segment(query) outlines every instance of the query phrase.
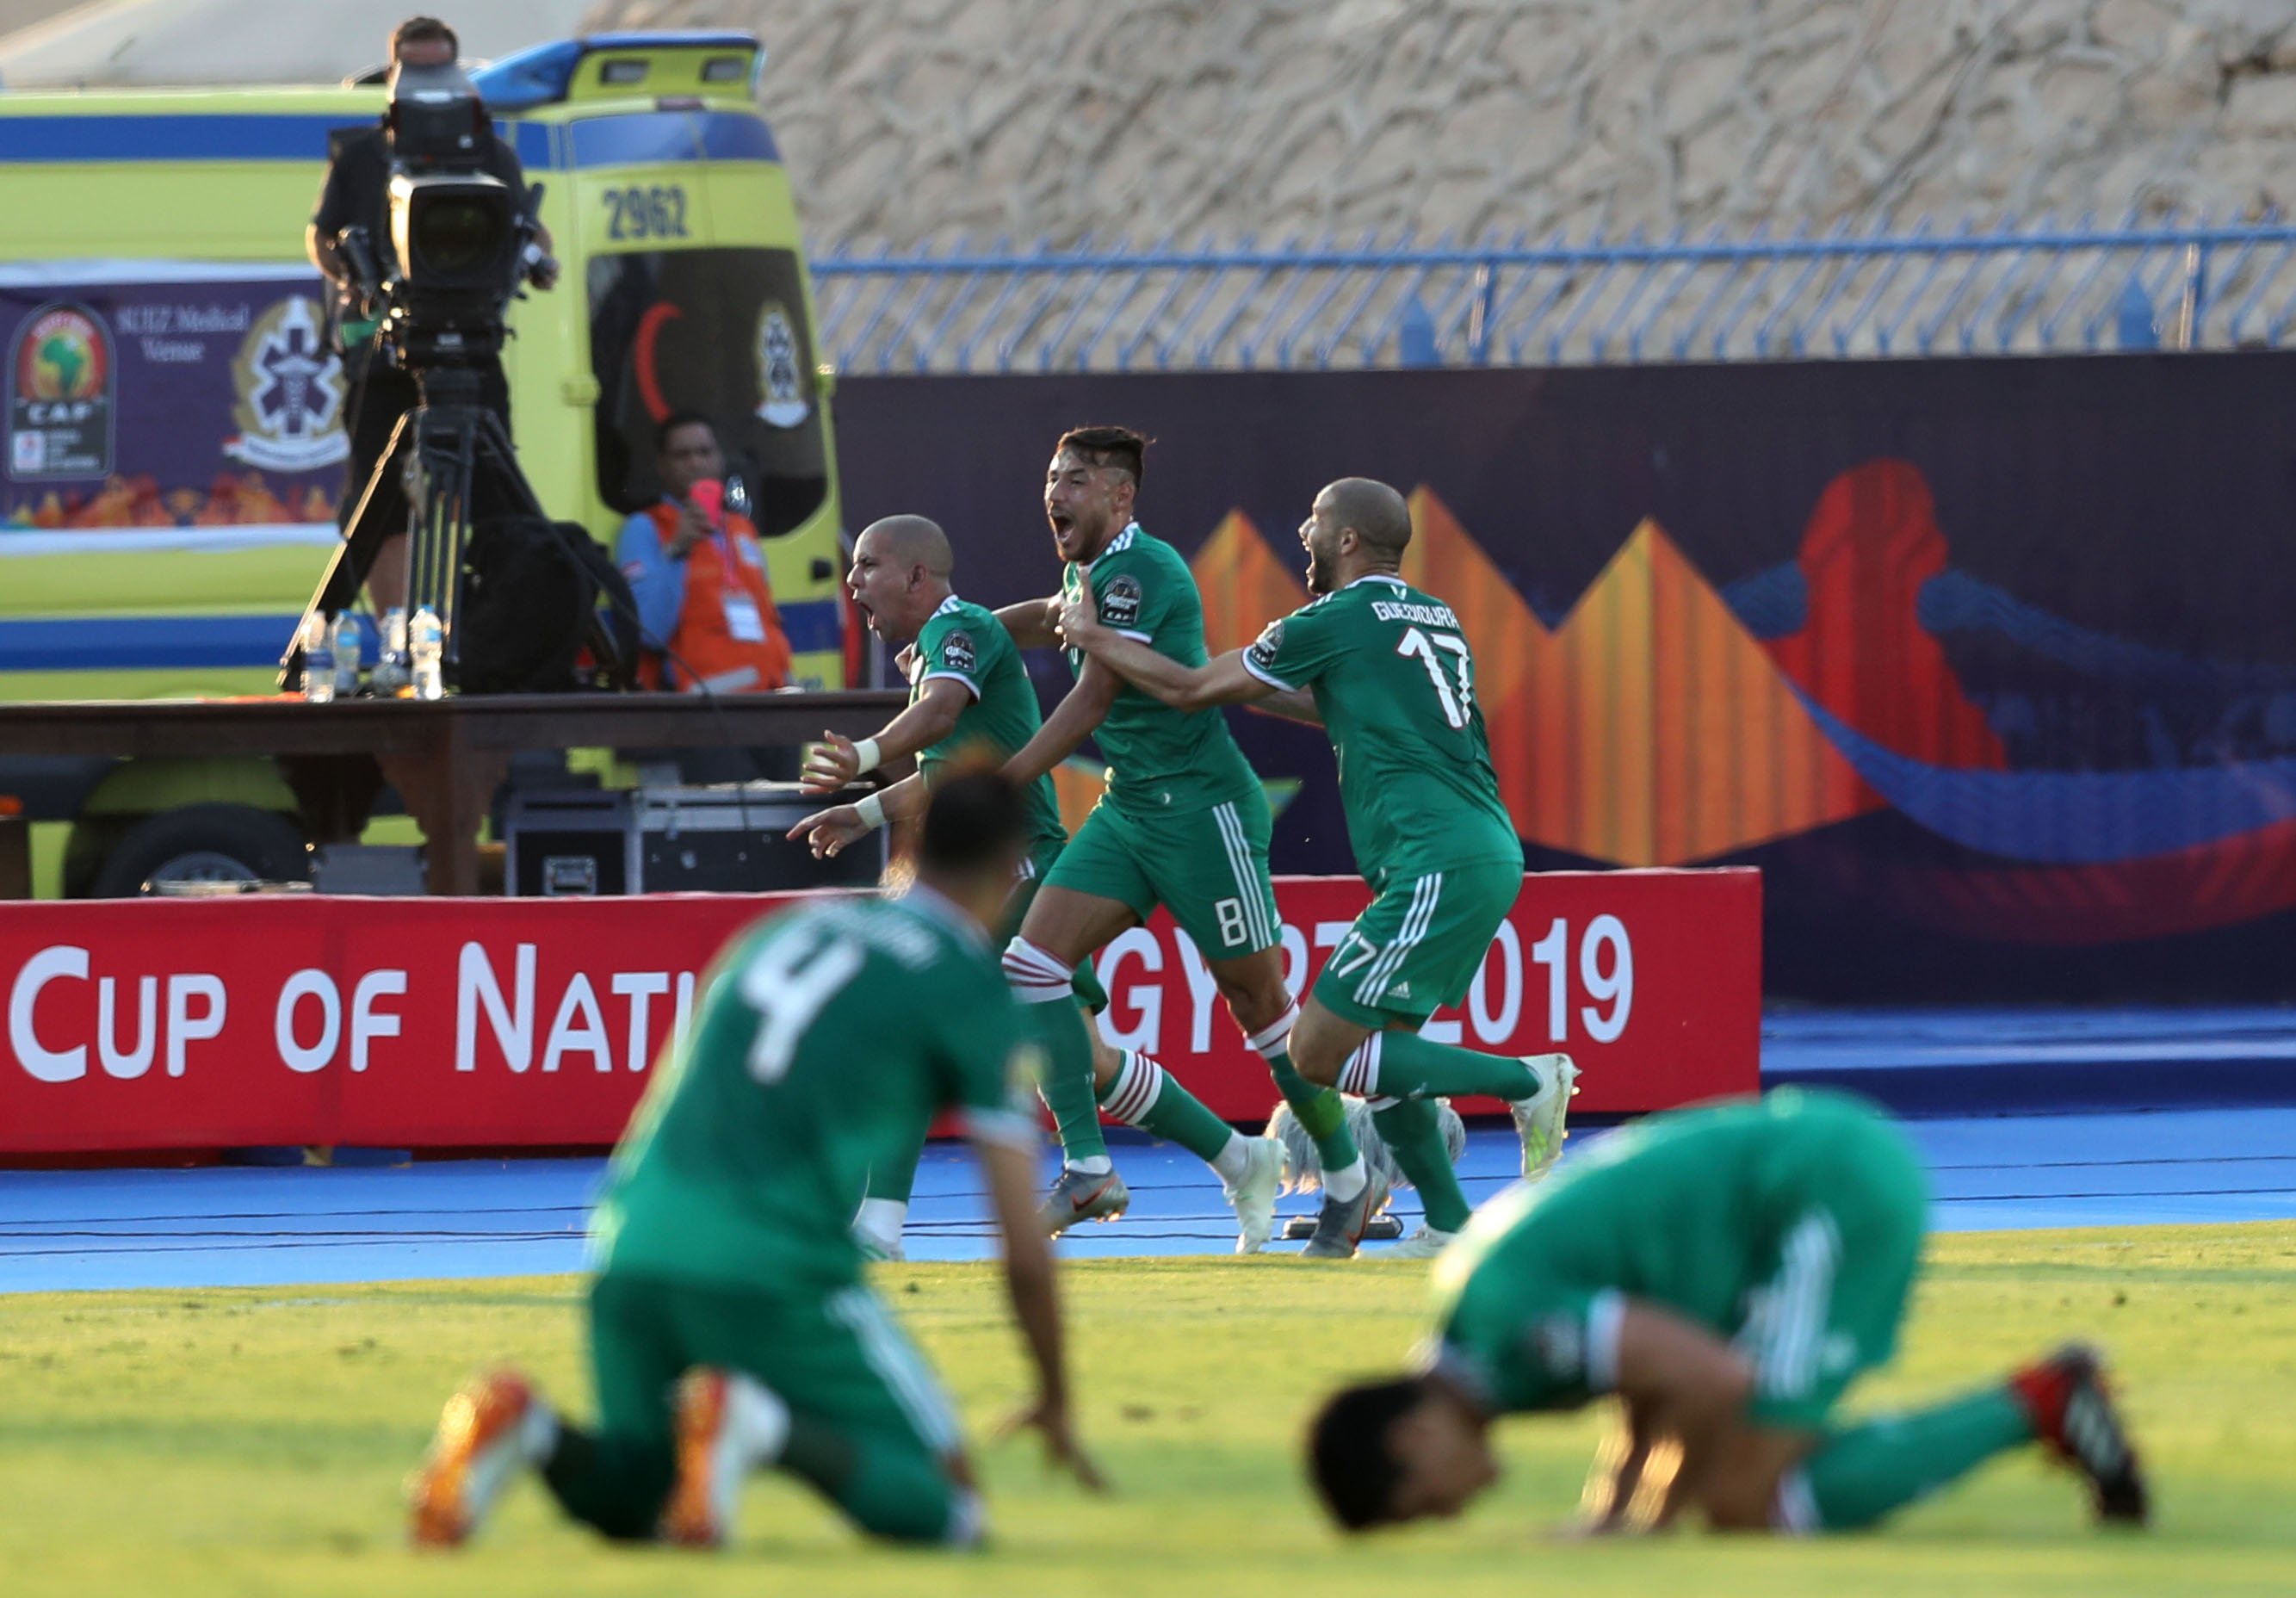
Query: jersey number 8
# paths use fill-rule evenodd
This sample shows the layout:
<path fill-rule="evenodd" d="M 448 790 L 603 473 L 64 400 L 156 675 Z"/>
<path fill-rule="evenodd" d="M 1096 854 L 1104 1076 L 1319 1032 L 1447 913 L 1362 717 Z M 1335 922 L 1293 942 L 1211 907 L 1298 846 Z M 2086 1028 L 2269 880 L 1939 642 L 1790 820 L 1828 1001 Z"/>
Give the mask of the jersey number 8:
<path fill-rule="evenodd" d="M 739 981 L 742 998 L 758 1012 L 758 1022 L 748 1059 L 750 1074 L 762 1084 L 776 1084 L 789 1070 L 799 1044 L 820 1010 L 858 973 L 865 960 L 863 948 L 849 940 L 812 929 L 795 930 L 776 940 L 748 964 Z"/>
<path fill-rule="evenodd" d="M 1440 633 L 1431 635 L 1415 627 L 1407 630 L 1397 646 L 1397 653 L 1421 660 L 1437 692 L 1447 723 L 1456 730 L 1469 726 L 1473 712 L 1471 654 L 1465 640 L 1455 635 Z M 1451 656 L 1447 673 L 1443 657 Z M 1455 671 L 1456 684 L 1450 679 Z"/>

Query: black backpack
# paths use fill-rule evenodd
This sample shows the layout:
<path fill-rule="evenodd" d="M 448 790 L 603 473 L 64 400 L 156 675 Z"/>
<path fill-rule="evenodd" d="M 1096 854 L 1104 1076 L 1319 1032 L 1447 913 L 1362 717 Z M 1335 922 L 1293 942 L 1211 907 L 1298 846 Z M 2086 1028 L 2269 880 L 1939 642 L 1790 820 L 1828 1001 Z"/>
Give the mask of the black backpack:
<path fill-rule="evenodd" d="M 636 604 L 627 579 L 602 547 L 578 524 L 521 517 L 496 517 L 478 521 L 469 541 L 456 627 L 460 661 L 456 687 L 464 693 L 555 692 L 588 686 L 577 674 L 578 661 L 587 647 L 603 685 L 627 688 L 634 683 L 636 654 Z"/>

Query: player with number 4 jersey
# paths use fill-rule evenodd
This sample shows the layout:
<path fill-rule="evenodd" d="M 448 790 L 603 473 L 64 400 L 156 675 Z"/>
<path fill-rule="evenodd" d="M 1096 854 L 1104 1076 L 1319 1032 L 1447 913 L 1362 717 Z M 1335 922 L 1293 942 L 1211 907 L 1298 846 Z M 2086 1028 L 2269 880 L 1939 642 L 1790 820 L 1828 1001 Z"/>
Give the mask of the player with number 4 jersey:
<path fill-rule="evenodd" d="M 1493 774 L 1470 645 L 1448 605 L 1402 581 L 1398 567 L 1411 534 L 1408 506 L 1392 488 L 1349 478 L 1323 489 L 1300 530 L 1313 602 L 1270 626 L 1251 646 L 1194 668 L 1143 648 L 1081 604 L 1067 606 L 1061 621 L 1068 642 L 1162 702 L 1181 709 L 1255 702 L 1324 724 L 1335 749 L 1351 846 L 1375 897 L 1325 963 L 1292 1036 L 1292 1057 L 1304 1078 L 1374 1102 L 1376 1123 L 1426 1203 L 1427 1230 L 1401 1248 L 1411 1254 L 1432 1254 L 1463 1226 L 1469 1214 L 1429 1100 L 1456 1094 L 1488 1094 L 1510 1102 L 1522 1138 L 1524 1176 L 1540 1176 L 1558 1155 L 1577 1069 L 1565 1054 L 1512 1059 L 1435 1043 L 1418 1032 L 1437 1008 L 1461 1001 L 1521 887 L 1522 849 Z"/>
<path fill-rule="evenodd" d="M 599 1411 L 594 1430 L 559 1416 L 515 1373 L 480 1377 L 447 1403 L 430 1455 L 410 1485 L 414 1540 L 431 1545 L 463 1542 L 522 1470 L 537 1471 L 569 1514 L 613 1538 L 715 1545 L 726 1538 L 745 1475 L 769 1467 L 807 1481 L 865 1531 L 890 1539 L 964 1546 L 980 1539 L 982 1520 L 955 1419 L 932 1375 L 862 1279 L 863 1252 L 848 1228 L 872 1164 L 903 1148 L 926 1118 L 953 1111 L 976 1149 L 999 1232 L 1011 1296 L 1039 1387 L 1022 1417 L 1088 1486 L 1098 1480 L 1070 1431 L 1061 1329 L 1049 1253 L 1032 1212 L 1037 1127 L 1023 1100 L 1042 1052 L 1001 979 L 989 935 L 1030 839 L 1023 794 L 992 771 L 956 775 L 937 788 L 919 829 L 913 882 L 885 897 L 838 897 L 779 913 L 737 936 L 711 968 L 690 1037 L 666 1055 L 616 1154 L 593 1225 L 588 1338 Z"/>

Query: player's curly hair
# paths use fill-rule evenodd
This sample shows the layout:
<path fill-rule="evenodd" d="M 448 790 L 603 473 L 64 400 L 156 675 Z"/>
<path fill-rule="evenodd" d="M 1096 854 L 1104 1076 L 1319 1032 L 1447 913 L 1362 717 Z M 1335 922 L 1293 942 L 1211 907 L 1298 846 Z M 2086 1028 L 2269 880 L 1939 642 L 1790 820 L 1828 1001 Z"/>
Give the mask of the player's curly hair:
<path fill-rule="evenodd" d="M 1335 1394 L 1314 1418 L 1308 1440 L 1308 1471 L 1328 1511 L 1344 1531 L 1362 1531 L 1388 1519 L 1402 1471 L 1388 1443 L 1392 1422 L 1416 1406 L 1427 1394 L 1419 1378 L 1407 1377 L 1355 1386 Z"/>
<path fill-rule="evenodd" d="M 1115 468 L 1129 474 L 1136 490 L 1144 481 L 1144 451 L 1152 440 L 1136 430 L 1116 425 L 1096 425 L 1072 428 L 1059 438 L 1054 454 L 1073 453 L 1097 467 Z"/>

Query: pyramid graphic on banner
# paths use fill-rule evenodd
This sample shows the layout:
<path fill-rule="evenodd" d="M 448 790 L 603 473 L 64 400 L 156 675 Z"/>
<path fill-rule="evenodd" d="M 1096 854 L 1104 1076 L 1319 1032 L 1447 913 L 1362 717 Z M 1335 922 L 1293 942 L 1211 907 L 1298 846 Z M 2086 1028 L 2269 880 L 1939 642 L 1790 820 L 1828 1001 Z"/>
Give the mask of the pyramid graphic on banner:
<path fill-rule="evenodd" d="M 1820 731 L 1779 666 L 1654 520 L 1644 520 L 1558 627 L 1548 629 L 1434 493 L 1423 487 L 1410 496 L 1415 532 L 1402 569 L 1406 580 L 1444 599 L 1459 616 L 1477 660 L 1478 685 L 1502 792 L 1523 838 L 1547 848 L 1621 865 L 1671 865 L 1716 857 L 1879 807 L 1881 802 Z M 1231 513 L 1193 562 L 1206 601 L 1208 645 L 1214 652 L 1239 646 L 1304 596 L 1239 513 Z"/>

